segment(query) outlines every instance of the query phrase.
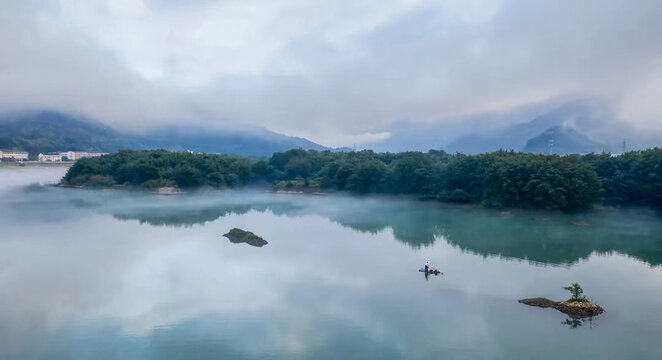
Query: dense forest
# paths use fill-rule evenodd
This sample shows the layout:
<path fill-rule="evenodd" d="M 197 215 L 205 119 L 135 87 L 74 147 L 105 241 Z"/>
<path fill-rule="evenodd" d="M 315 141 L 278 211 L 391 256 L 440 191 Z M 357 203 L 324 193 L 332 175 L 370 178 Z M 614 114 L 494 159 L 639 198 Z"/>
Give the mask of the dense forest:
<path fill-rule="evenodd" d="M 630 152 L 623 155 L 597 154 L 565 156 L 532 154 L 502 151 L 476 155 L 450 154 L 441 151 L 392 153 L 376 153 L 371 151 L 343 152 L 292 150 L 274 153 L 269 159 L 263 159 L 226 155 L 197 154 L 159 150 L 153 151 L 124 151 L 96 158 L 81 159 L 73 165 L 63 179 L 64 184 L 87 186 L 136 186 L 147 188 L 174 186 L 182 188 L 213 187 L 218 188 L 244 186 L 253 184 L 272 186 L 277 189 L 318 190 L 338 190 L 356 193 L 405 194 L 427 199 L 455 202 L 477 203 L 497 207 L 505 206 L 556 209 L 567 211 L 583 209 L 601 201 L 613 204 L 630 204 L 662 206 L 662 150 L 656 149 Z"/>

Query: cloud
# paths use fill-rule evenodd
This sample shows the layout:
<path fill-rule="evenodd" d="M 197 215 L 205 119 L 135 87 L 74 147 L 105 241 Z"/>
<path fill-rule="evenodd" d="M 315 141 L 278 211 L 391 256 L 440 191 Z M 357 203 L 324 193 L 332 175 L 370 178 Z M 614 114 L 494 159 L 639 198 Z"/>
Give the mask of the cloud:
<path fill-rule="evenodd" d="M 88 1 L 63 0 L 57 3 L 36 1 L 8 5 L 0 16 L 0 85 L 0 104 L 7 106 L 45 106 L 83 113 L 121 127 L 147 127 L 162 123 L 193 122 L 218 126 L 234 123 L 258 125 L 330 144 L 357 136 L 399 120 L 434 122 L 466 114 L 506 109 L 562 96 L 601 96 L 612 102 L 623 120 L 643 126 L 660 127 L 659 83 L 662 54 L 662 25 L 656 17 L 662 12 L 662 3 L 654 0 L 573 1 L 535 2 L 520 0 L 453 0 L 441 2 L 394 0 L 352 2 L 335 0 L 317 4 L 302 0 L 282 1 L 240 1 L 110 0 Z"/>
<path fill-rule="evenodd" d="M 365 132 L 356 134 L 346 135 L 341 135 L 329 141 L 327 145 L 334 147 L 351 146 L 362 145 L 366 145 L 382 141 L 389 139 L 393 135 L 389 132 L 385 131 L 383 132 Z"/>
<path fill-rule="evenodd" d="M 116 125 L 125 126 L 137 120 L 147 122 L 158 121 L 189 115 L 182 112 L 178 91 L 142 79 L 121 63 L 111 51 L 101 48 L 87 37 L 81 35 L 51 17 L 50 12 L 57 10 L 49 7 L 45 10 L 27 14 L 23 8 L 0 13 L 0 42 L 3 52 L 0 63 L 0 105 L 4 108 L 39 107 L 53 108 L 97 117 Z"/>

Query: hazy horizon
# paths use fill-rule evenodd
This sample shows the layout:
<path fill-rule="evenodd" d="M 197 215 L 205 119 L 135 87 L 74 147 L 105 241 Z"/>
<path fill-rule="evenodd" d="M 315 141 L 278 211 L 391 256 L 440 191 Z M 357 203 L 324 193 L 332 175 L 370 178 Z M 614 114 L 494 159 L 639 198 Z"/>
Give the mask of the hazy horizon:
<path fill-rule="evenodd" d="M 662 3 L 651 0 L 629 1 L 560 1 L 542 4 L 525 1 L 367 1 L 359 2 L 335 1 L 316 4 L 303 1 L 189 1 L 159 0 L 47 1 L 5 1 L 0 16 L 0 43 L 4 54 L 0 64 L 0 110 L 35 108 L 51 109 L 96 119 L 117 129 L 137 131 L 163 125 L 188 124 L 216 127 L 264 127 L 283 134 L 302 137 L 329 146 L 363 145 L 392 136 L 388 129 L 402 122 L 417 124 L 444 124 L 476 114 L 511 111 L 561 99 L 601 99 L 616 119 L 639 128 L 661 130 L 659 97 L 662 83 L 662 28 L 657 15 L 662 13 Z"/>

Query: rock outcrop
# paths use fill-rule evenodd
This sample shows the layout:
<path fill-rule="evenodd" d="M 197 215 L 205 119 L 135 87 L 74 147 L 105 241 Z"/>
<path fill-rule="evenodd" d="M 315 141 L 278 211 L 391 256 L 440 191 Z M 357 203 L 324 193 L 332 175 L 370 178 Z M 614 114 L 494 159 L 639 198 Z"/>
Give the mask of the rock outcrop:
<path fill-rule="evenodd" d="M 228 239 L 233 243 L 246 243 L 252 246 L 261 247 L 269 243 L 262 238 L 249 231 L 247 231 L 237 228 L 233 228 L 227 233 L 222 236 L 229 238 Z"/>

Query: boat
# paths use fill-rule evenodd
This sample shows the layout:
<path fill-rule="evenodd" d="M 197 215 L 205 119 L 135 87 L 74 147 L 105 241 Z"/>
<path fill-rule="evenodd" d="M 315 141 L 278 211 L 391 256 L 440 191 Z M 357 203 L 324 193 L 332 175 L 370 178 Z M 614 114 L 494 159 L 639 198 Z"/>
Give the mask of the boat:
<path fill-rule="evenodd" d="M 444 274 L 438 270 L 434 270 L 430 269 L 432 270 L 428 270 L 427 273 L 435 275 Z M 426 270 L 423 268 L 422 268 L 418 270 L 420 271 L 418 272 L 424 272 L 425 274 Z"/>

